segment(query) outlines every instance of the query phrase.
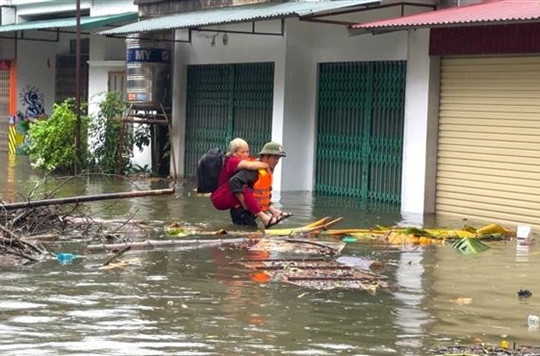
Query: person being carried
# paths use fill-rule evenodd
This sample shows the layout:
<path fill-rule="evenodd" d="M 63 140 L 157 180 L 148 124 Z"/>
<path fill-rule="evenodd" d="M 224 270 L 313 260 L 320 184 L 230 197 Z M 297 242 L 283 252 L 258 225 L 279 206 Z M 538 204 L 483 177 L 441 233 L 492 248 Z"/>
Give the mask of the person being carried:
<path fill-rule="evenodd" d="M 270 227 L 293 215 L 287 212 L 282 211 L 274 207 L 271 202 L 272 192 L 272 183 L 273 179 L 272 174 L 281 157 L 286 157 L 286 154 L 282 147 L 279 143 L 271 142 L 267 142 L 258 155 L 258 160 L 269 165 L 269 169 L 251 170 L 241 170 L 231 177 L 229 181 L 230 189 L 238 198 L 241 202 L 242 196 L 246 190 L 252 190 L 255 197 L 262 211 L 266 213 L 270 220 L 266 227 Z M 250 226 L 257 226 L 256 222 L 256 218 L 249 210 L 244 208 L 244 203 L 242 207 L 232 208 L 230 211 L 232 222 L 237 225 Z"/>
<path fill-rule="evenodd" d="M 240 138 L 235 138 L 230 143 L 228 152 L 218 179 L 218 188 L 209 196 L 214 207 L 219 210 L 227 210 L 242 207 L 247 210 L 254 216 L 258 217 L 266 228 L 272 221 L 272 217 L 264 213 L 261 209 L 251 190 L 247 188 L 239 194 L 233 194 L 230 188 L 229 180 L 238 170 L 249 170 L 255 172 L 260 169 L 264 170 L 270 167 L 267 163 L 259 161 L 249 160 L 249 146 L 246 141 Z"/>

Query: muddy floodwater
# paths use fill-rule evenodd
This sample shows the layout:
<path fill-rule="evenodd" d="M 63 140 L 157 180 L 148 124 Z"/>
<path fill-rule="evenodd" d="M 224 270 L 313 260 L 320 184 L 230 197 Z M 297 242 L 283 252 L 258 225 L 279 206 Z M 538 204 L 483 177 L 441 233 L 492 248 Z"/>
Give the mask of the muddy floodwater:
<path fill-rule="evenodd" d="M 491 249 L 478 255 L 461 255 L 448 246 L 414 247 L 401 246 L 390 248 L 358 243 L 347 243 L 340 256 L 368 258 L 386 263 L 384 273 L 395 288 L 373 294 L 364 291 L 336 289 L 321 291 L 278 282 L 262 283 L 252 280 L 250 271 L 238 262 L 246 252 L 217 246 L 131 251 L 123 256 L 137 261 L 133 266 L 108 270 L 100 269 L 107 257 L 106 253 L 87 253 L 85 248 L 89 241 L 67 239 L 45 245 L 53 253 L 65 252 L 79 255 L 71 264 L 60 264 L 54 257 L 32 265 L 0 269 L 0 355 L 373 355 L 431 355 L 440 346 L 484 342 L 498 345 L 504 340 L 517 345 L 540 345 L 540 331 L 527 327 L 528 315 L 540 315 L 540 251 L 538 244 L 523 247 L 514 241 L 490 243 Z M 207 230 L 234 229 L 227 212 L 214 211 L 207 197 L 196 196 L 188 182 L 177 182 L 175 195 L 87 203 L 94 216 L 103 218 L 149 220 L 165 226 L 173 222 L 195 225 Z M 365 211 L 351 200 L 320 197 L 304 192 L 285 192 L 277 194 L 278 204 L 295 215 L 278 226 L 285 227 L 301 226 L 325 216 L 344 217 L 339 227 L 361 228 L 412 222 L 395 213 Z M 94 194 L 170 187 L 167 181 L 132 181 L 88 176 L 63 185 L 55 196 Z M 4 201 L 21 200 L 44 176 L 32 171 L 25 158 L 18 156 L 16 160 L 1 159 L 6 170 L 0 178 L 0 192 Z M 449 228 L 461 228 L 463 221 L 438 218 L 429 223 Z M 517 293 L 522 288 L 533 293 L 529 298 L 519 299 Z M 52 180 L 40 187 L 51 190 L 57 182 Z M 477 227 L 489 222 L 466 222 Z M 154 238 L 170 238 L 163 232 Z"/>

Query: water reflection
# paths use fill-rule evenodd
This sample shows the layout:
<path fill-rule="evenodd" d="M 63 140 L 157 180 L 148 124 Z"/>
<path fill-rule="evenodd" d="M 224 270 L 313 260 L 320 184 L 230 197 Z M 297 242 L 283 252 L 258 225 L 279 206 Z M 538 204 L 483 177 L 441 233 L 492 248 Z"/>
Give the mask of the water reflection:
<path fill-rule="evenodd" d="M 516 240 L 505 244 L 493 243 L 491 249 L 479 255 L 468 256 L 457 254 L 450 248 L 437 248 L 435 261 L 429 265 L 432 297 L 427 300 L 427 306 L 439 322 L 430 324 L 430 331 L 439 335 L 459 335 L 467 342 L 476 339 L 498 343 L 502 338 L 514 341 L 518 344 L 529 344 L 538 345 L 540 341 L 540 333 L 530 333 L 527 328 L 527 315 L 537 313 L 540 309 L 540 301 L 533 296 L 540 292 L 535 289 L 539 282 L 538 270 L 540 266 L 540 262 L 537 257 L 540 253 L 536 245 L 529 247 L 529 261 L 516 260 Z M 532 292 L 533 297 L 522 301 L 517 294 L 520 289 L 526 289 Z"/>
<path fill-rule="evenodd" d="M 517 240 L 516 245 L 516 262 L 528 262 L 529 260 L 529 253 L 531 242 L 531 241 L 527 239 L 528 240 Z"/>
<path fill-rule="evenodd" d="M 424 271 L 423 262 L 423 249 L 411 249 L 401 252 L 396 273 L 396 284 L 398 291 L 393 293 L 396 299 L 402 303 L 394 312 L 396 319 L 395 324 L 399 327 L 400 333 L 396 336 L 399 337 L 396 344 L 418 349 L 423 346 L 424 326 L 428 323 L 430 314 L 423 309 L 423 303 L 426 293 L 423 287 L 423 275 Z M 418 350 L 412 353 L 417 354 Z"/>

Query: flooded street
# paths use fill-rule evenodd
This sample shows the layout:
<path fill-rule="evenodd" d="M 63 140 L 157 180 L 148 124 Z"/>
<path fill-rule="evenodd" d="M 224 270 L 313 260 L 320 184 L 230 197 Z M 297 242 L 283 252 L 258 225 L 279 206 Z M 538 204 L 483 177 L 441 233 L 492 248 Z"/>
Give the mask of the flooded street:
<path fill-rule="evenodd" d="M 28 266 L 2 269 L 0 275 L 0 355 L 373 355 L 430 355 L 430 347 L 483 342 L 498 344 L 503 340 L 520 345 L 540 345 L 540 331 L 527 329 L 528 314 L 540 315 L 540 252 L 539 246 L 517 246 L 516 241 L 490 244 L 492 249 L 477 255 L 461 255 L 448 246 L 388 248 L 358 243 L 348 243 L 340 255 L 369 258 L 387 263 L 385 274 L 396 288 L 373 295 L 363 291 L 330 290 L 319 291 L 283 283 L 257 283 L 250 278 L 250 271 L 237 262 L 245 256 L 243 251 L 219 247 L 179 248 L 128 252 L 124 257 L 138 259 L 138 264 L 121 269 L 104 270 L 99 268 L 107 257 L 104 253 L 89 253 L 84 250 L 90 242 L 73 239 L 45 245 L 52 253 L 67 252 L 80 256 L 70 264 L 62 265 L 54 258 Z M 190 184 L 178 183 L 176 195 L 103 201 L 88 204 L 95 218 L 153 220 L 165 226 L 177 221 L 210 229 L 238 230 L 230 223 L 228 212 L 214 211 L 208 198 L 195 195 Z M 398 214 L 386 213 L 368 214 L 345 199 L 314 197 L 306 192 L 291 192 L 279 196 L 279 204 L 296 215 L 278 225 L 284 227 L 301 226 L 325 216 L 344 217 L 338 227 L 361 228 L 400 223 L 403 219 Z M 167 188 L 167 181 L 136 181 L 106 179 L 89 176 L 66 183 L 55 197 Z M 7 168 L 0 189 L 4 201 L 18 201 L 43 177 L 32 171 L 24 157 L 17 157 L 17 161 L 5 162 Z M 461 228 L 461 222 L 439 219 L 437 223 L 440 227 Z M 531 290 L 532 297 L 519 301 L 516 293 L 521 289 Z M 39 189 L 53 190 L 56 183 L 51 181 Z M 162 233 L 155 238 L 171 238 Z"/>

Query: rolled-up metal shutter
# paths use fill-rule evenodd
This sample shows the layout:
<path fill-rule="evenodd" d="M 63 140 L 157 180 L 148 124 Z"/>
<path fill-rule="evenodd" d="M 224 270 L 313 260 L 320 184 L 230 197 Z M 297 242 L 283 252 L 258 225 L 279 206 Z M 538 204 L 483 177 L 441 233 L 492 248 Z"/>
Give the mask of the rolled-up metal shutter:
<path fill-rule="evenodd" d="M 540 226 L 540 56 L 528 57 L 442 58 L 440 107 L 436 205 L 436 213 L 440 214 Z"/>

